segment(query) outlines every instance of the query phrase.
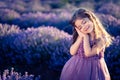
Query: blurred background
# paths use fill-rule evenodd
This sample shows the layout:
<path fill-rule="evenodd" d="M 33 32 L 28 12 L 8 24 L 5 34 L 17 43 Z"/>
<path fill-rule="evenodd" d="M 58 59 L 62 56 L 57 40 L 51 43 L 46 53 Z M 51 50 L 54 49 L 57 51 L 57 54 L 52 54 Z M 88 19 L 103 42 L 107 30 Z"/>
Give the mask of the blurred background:
<path fill-rule="evenodd" d="M 72 36 L 72 27 L 69 23 L 70 20 L 75 11 L 79 8 L 84 7 L 82 8 L 87 8 L 95 12 L 96 16 L 97 15 L 107 31 L 115 38 L 112 45 L 105 50 L 105 59 L 111 76 L 112 80 L 120 80 L 120 26 L 120 0 L 0 0 L 0 78 L 3 79 L 14 80 L 12 79 L 21 80 L 25 79 L 28 80 L 59 80 L 60 74 L 63 67 L 66 62 L 71 56 L 69 52 L 69 50 L 72 40 L 71 42 Z"/>

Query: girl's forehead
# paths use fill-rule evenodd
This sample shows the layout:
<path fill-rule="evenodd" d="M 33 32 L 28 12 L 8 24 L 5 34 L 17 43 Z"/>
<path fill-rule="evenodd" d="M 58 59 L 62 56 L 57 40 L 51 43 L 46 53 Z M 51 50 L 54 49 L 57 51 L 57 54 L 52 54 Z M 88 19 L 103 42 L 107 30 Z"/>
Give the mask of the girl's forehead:
<path fill-rule="evenodd" d="M 82 19 L 76 19 L 75 24 L 80 24 L 82 21 Z"/>
<path fill-rule="evenodd" d="M 85 20 L 86 21 L 90 21 L 89 18 L 81 18 L 83 19 L 78 18 L 77 20 L 76 18 L 75 25 L 80 24 L 81 24 L 81 22 Z"/>

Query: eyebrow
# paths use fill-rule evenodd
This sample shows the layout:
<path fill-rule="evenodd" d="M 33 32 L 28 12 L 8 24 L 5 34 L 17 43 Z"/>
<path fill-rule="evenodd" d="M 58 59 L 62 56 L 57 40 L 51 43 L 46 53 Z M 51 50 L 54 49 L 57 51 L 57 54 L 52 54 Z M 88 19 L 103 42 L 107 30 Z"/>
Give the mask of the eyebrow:
<path fill-rule="evenodd" d="M 85 20 L 84 18 L 81 22 L 83 23 L 84 19 Z"/>

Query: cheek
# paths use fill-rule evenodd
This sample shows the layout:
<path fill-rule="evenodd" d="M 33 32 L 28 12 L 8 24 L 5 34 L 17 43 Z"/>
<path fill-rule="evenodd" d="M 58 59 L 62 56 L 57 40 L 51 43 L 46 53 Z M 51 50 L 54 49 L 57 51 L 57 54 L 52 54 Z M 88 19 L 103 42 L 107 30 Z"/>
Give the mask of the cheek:
<path fill-rule="evenodd" d="M 94 28 L 94 27 L 92 22 L 89 23 L 83 26 L 85 27 L 81 28 L 81 30 L 79 31 L 86 33 L 92 32 Z M 86 32 L 85 30 L 89 25 L 89 28 Z"/>
<path fill-rule="evenodd" d="M 88 25 L 93 26 L 93 23 L 91 22 L 89 22 Z"/>
<path fill-rule="evenodd" d="M 92 22 L 91 22 L 87 25 L 89 25 L 92 30 L 94 26 Z"/>
<path fill-rule="evenodd" d="M 92 32 L 94 28 L 92 24 L 89 29 L 90 32 Z"/>
<path fill-rule="evenodd" d="M 93 29 L 93 25 L 90 29 L 92 32 L 94 28 Z"/>
<path fill-rule="evenodd" d="M 83 28 L 79 30 L 83 33 L 85 32 L 83 29 Z"/>

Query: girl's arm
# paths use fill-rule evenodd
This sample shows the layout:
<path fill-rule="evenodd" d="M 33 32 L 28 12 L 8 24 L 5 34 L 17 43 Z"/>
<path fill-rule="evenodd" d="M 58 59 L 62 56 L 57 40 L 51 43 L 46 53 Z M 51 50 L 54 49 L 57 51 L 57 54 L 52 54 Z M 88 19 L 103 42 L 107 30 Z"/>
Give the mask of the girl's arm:
<path fill-rule="evenodd" d="M 71 55 L 75 55 L 79 47 L 81 42 L 82 42 L 82 37 L 78 36 L 74 44 L 71 45 L 70 49 L 70 53 Z"/>
<path fill-rule="evenodd" d="M 85 54 L 86 57 L 96 56 L 94 55 L 99 55 L 99 53 L 105 46 L 105 45 L 104 41 L 100 39 L 101 40 L 97 41 L 98 42 L 94 45 L 93 46 L 91 49 L 89 41 L 89 37 L 90 36 L 86 35 L 85 34 L 83 42 L 84 46 L 83 45 Z"/>

